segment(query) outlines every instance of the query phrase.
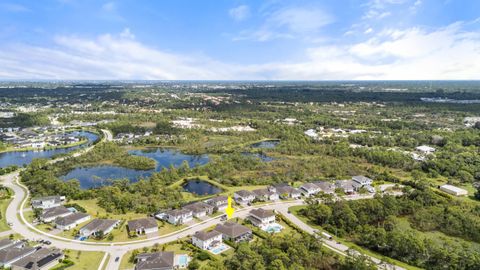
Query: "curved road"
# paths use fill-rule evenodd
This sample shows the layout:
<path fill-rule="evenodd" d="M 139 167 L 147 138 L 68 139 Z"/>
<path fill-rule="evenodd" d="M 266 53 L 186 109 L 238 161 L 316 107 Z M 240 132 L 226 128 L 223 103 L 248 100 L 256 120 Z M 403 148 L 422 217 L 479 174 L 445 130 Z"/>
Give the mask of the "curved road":
<path fill-rule="evenodd" d="M 19 171 L 1 177 L 5 186 L 11 188 L 14 192 L 14 196 L 6 211 L 7 222 L 12 223 L 11 229 L 17 233 L 28 239 L 46 239 L 52 242 L 52 245 L 61 249 L 69 249 L 87 251 L 98 251 L 105 252 L 105 256 L 102 261 L 98 269 L 103 269 L 104 263 L 108 263 L 106 269 L 111 270 L 118 269 L 120 263 L 115 261 L 115 257 L 121 257 L 131 250 L 152 246 L 156 243 L 161 244 L 170 242 L 192 235 L 197 231 L 206 229 L 221 222 L 220 216 L 213 217 L 172 233 L 147 239 L 124 242 L 103 243 L 89 242 L 84 242 L 65 238 L 53 235 L 38 229 L 26 221 L 23 210 L 29 195 L 28 189 L 18 181 Z M 274 210 L 281 213 L 295 224 L 308 233 L 315 235 L 316 231 L 296 217 L 288 212 L 289 207 L 305 204 L 300 200 L 295 201 L 283 201 L 257 206 L 251 206 L 236 210 L 233 217 L 245 218 L 250 210 L 256 208 L 261 208 Z M 325 246 L 342 255 L 346 255 L 348 247 L 329 240 L 324 240 Z M 395 269 L 402 270 L 403 268 L 396 266 L 382 264 L 380 260 L 372 257 L 372 260 L 379 265 L 379 268 L 386 269 Z M 108 141 L 112 141 L 112 134 L 107 130 L 101 130 L 104 134 L 104 140 Z M 74 156 L 78 156 L 89 151 L 94 147 L 90 147 L 75 153 Z M 62 159 L 57 159 L 50 162 L 57 162 Z M 110 256 L 108 262 L 106 260 L 109 254 Z"/>

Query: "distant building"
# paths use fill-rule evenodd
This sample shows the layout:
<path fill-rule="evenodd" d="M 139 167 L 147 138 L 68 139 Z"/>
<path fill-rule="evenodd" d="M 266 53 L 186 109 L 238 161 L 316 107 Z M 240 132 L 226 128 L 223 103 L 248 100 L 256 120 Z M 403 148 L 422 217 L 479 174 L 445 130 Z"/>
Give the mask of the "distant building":
<path fill-rule="evenodd" d="M 0 251 L 0 267 L 9 268 L 11 267 L 12 263 L 13 263 L 28 256 L 36 251 L 36 249 L 32 247 L 14 246 L 12 247 L 5 248 L 1 250 Z"/>
<path fill-rule="evenodd" d="M 252 230 L 249 228 L 245 226 L 232 222 L 227 222 L 223 224 L 219 224 L 215 227 L 215 231 L 217 231 L 221 233 L 224 240 L 228 240 L 233 242 L 250 241 L 252 238 Z"/>
<path fill-rule="evenodd" d="M 320 191 L 326 194 L 334 194 L 335 190 L 335 184 L 331 183 L 332 182 L 322 181 L 317 181 L 312 183 L 319 187 Z"/>
<path fill-rule="evenodd" d="M 89 220 L 90 220 L 91 216 L 87 214 L 78 212 L 70 215 L 68 215 L 64 217 L 60 217 L 56 219 L 54 223 L 56 228 L 62 230 L 69 230 L 76 227 L 78 225 Z"/>
<path fill-rule="evenodd" d="M 275 184 L 277 185 L 270 186 L 269 189 L 270 191 L 275 192 L 279 195 L 280 198 L 285 199 L 291 198 L 296 199 L 300 198 L 302 194 L 301 193 L 298 189 L 294 188 L 287 184 Z"/>
<path fill-rule="evenodd" d="M 35 198 L 31 200 L 32 209 L 33 208 L 35 208 L 46 209 L 59 206 L 65 201 L 65 196 L 48 196 L 46 197 Z"/>
<path fill-rule="evenodd" d="M 436 149 L 432 147 L 424 145 L 420 146 L 419 146 L 415 148 L 418 151 L 424 154 L 431 154 L 436 151 Z"/>
<path fill-rule="evenodd" d="M 134 232 L 139 235 L 142 234 L 148 234 L 158 232 L 158 226 L 157 221 L 153 218 L 143 218 L 141 219 L 129 220 L 127 224 L 129 232 Z"/>
<path fill-rule="evenodd" d="M 456 196 L 466 196 L 468 195 L 468 191 L 464 189 L 456 187 L 456 186 L 445 184 L 447 185 L 444 185 L 440 186 L 440 190 L 441 190 L 449 194 Z"/>
<path fill-rule="evenodd" d="M 40 248 L 35 252 L 11 264 L 11 270 L 46 270 L 51 268 L 59 263 L 64 257 L 64 255 L 62 251 L 58 249 L 54 249 Z"/>
<path fill-rule="evenodd" d="M 0 240 L 0 250 L 11 247 L 22 246 L 23 244 L 22 242 L 16 241 L 11 240 L 7 238 Z"/>
<path fill-rule="evenodd" d="M 167 217 L 167 221 L 172 224 L 177 225 L 183 224 L 192 220 L 193 218 L 193 211 L 188 209 L 175 209 L 167 212 L 166 211 Z"/>
<path fill-rule="evenodd" d="M 63 206 L 55 206 L 57 207 L 48 208 L 43 211 L 39 218 L 42 222 L 48 223 L 54 221 L 56 218 L 68 216 L 69 215 L 73 213 L 70 210 Z"/>
<path fill-rule="evenodd" d="M 255 198 L 260 201 L 275 201 L 279 199 L 279 195 L 275 192 L 269 190 L 265 188 L 266 189 L 259 189 L 251 191 L 255 194 Z"/>
<path fill-rule="evenodd" d="M 214 247 L 223 242 L 222 239 L 222 233 L 219 232 L 215 230 L 213 230 L 208 232 L 204 231 L 199 231 L 195 233 L 192 237 L 192 243 L 196 246 L 204 250 L 208 250 Z"/>
<path fill-rule="evenodd" d="M 246 204 L 251 203 L 254 199 L 255 201 L 255 195 L 253 192 L 246 190 L 240 190 L 234 193 L 234 198 L 237 203 L 242 204 Z"/>
<path fill-rule="evenodd" d="M 320 192 L 321 190 L 318 186 L 313 183 L 305 183 L 300 187 L 300 191 L 306 196 L 308 197 L 316 194 Z"/>
<path fill-rule="evenodd" d="M 337 180 L 335 183 L 336 188 L 340 189 L 346 194 L 353 194 L 355 191 L 355 182 L 352 180 Z"/>
<path fill-rule="evenodd" d="M 115 227 L 119 225 L 120 221 L 119 220 L 107 219 L 95 219 L 80 229 L 79 232 L 80 235 L 85 237 L 92 236 L 98 236 L 101 234 L 106 235 L 112 231 Z"/>
<path fill-rule="evenodd" d="M 226 209 L 228 205 L 228 198 L 225 196 L 219 196 L 212 198 L 205 201 L 206 203 L 211 205 L 214 206 L 214 211 L 222 211 Z"/>
<path fill-rule="evenodd" d="M 184 206 L 183 208 L 192 211 L 194 217 L 198 218 L 205 217 L 205 216 L 213 214 L 214 208 L 215 207 L 211 205 L 204 202 L 196 202 Z"/>
<path fill-rule="evenodd" d="M 144 253 L 137 255 L 136 259 L 136 263 L 135 270 L 174 270 L 174 259 L 175 257 L 174 252 L 156 252 L 154 253 Z"/>

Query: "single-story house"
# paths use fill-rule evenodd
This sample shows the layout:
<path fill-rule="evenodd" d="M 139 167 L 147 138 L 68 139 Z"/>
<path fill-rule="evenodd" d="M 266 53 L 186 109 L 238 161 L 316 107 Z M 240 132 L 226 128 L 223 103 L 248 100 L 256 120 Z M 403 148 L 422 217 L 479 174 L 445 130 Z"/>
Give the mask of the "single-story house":
<path fill-rule="evenodd" d="M 175 257 L 174 252 L 167 252 L 163 251 L 165 252 L 144 253 L 137 255 L 135 259 L 136 263 L 135 270 L 174 270 L 174 259 Z"/>
<path fill-rule="evenodd" d="M 11 247 L 18 246 L 23 246 L 23 243 L 19 241 L 14 241 L 7 238 L 0 240 L 0 250 Z"/>
<path fill-rule="evenodd" d="M 265 188 L 266 189 L 259 189 L 251 191 L 255 194 L 255 198 L 260 201 L 275 201 L 279 199 L 279 195 L 275 192 L 273 192 Z"/>
<path fill-rule="evenodd" d="M 157 221 L 153 218 L 149 217 L 151 218 L 146 218 L 131 220 L 127 222 L 127 224 L 129 232 L 134 232 L 137 234 L 148 234 L 158 232 L 158 226 Z"/>
<path fill-rule="evenodd" d="M 196 202 L 184 206 L 183 208 L 192 211 L 194 217 L 198 218 L 213 214 L 214 208 L 213 206 L 204 202 Z"/>
<path fill-rule="evenodd" d="M 60 217 L 55 220 L 55 227 L 62 230 L 69 230 L 77 226 L 77 225 L 87 221 L 90 220 L 91 216 L 85 213 L 77 212 L 72 214 L 71 214 L 64 217 Z"/>
<path fill-rule="evenodd" d="M 316 194 L 320 192 L 321 190 L 318 186 L 313 183 L 305 183 L 300 187 L 300 191 L 306 196 L 308 197 Z"/>
<path fill-rule="evenodd" d="M 12 270 L 46 270 L 51 268 L 56 265 L 64 258 L 64 254 L 61 250 L 57 249 L 40 248 L 40 249 L 33 253 L 15 262 L 11 265 Z"/>
<path fill-rule="evenodd" d="M 468 195 L 468 191 L 464 189 L 456 187 L 456 186 L 446 184 L 441 186 L 440 185 L 440 190 L 441 190 L 449 194 L 456 196 L 466 196 Z"/>
<path fill-rule="evenodd" d="M 257 208 L 259 209 L 254 209 L 249 212 L 249 216 L 248 218 L 252 223 L 254 225 L 258 227 L 262 228 L 268 225 L 269 224 L 274 223 L 276 219 L 275 214 L 272 210 L 266 210 L 262 208 Z"/>
<path fill-rule="evenodd" d="M 237 203 L 242 204 L 246 204 L 251 203 L 254 199 L 255 201 L 255 195 L 253 192 L 246 190 L 240 190 L 234 193 L 234 199 Z"/>
<path fill-rule="evenodd" d="M 11 267 L 12 263 L 13 263 L 32 254 L 36 251 L 36 248 L 30 247 L 18 246 L 14 246 L 16 247 L 10 247 L 0 250 L 0 267 L 8 268 Z"/>
<path fill-rule="evenodd" d="M 44 209 L 42 214 L 41 214 L 39 218 L 42 222 L 47 223 L 54 221 L 56 218 L 63 217 L 73 214 L 70 210 L 63 206 L 57 206 L 50 208 Z"/>
<path fill-rule="evenodd" d="M 248 241 L 252 239 L 252 230 L 249 228 L 245 226 L 232 222 L 227 222 L 223 224 L 218 224 L 215 228 L 215 230 L 221 233 L 223 238 L 223 239 L 228 240 L 234 242 Z"/>
<path fill-rule="evenodd" d="M 223 242 L 222 239 L 222 233 L 219 232 L 215 230 L 213 230 L 208 232 L 204 231 L 197 231 L 192 237 L 192 243 L 196 246 L 204 250 L 208 250 Z"/>
<path fill-rule="evenodd" d="M 36 208 L 45 209 L 60 206 L 65 200 L 65 196 L 49 196 L 45 197 L 41 197 L 32 199 L 31 202 L 32 208 Z"/>
<path fill-rule="evenodd" d="M 211 205 L 214 207 L 214 211 L 221 211 L 225 210 L 228 206 L 228 197 L 224 196 L 219 196 L 212 198 L 205 201 L 206 203 Z"/>
<path fill-rule="evenodd" d="M 120 221 L 121 220 L 105 219 L 95 219 L 80 229 L 79 232 L 80 235 L 85 237 L 92 236 L 98 236 L 101 234 L 106 235 L 112 231 L 115 227 L 119 225 Z"/>
<path fill-rule="evenodd" d="M 193 218 L 193 211 L 188 209 L 174 209 L 167 212 L 167 221 L 172 224 L 177 225 L 183 224 L 192 220 Z"/>

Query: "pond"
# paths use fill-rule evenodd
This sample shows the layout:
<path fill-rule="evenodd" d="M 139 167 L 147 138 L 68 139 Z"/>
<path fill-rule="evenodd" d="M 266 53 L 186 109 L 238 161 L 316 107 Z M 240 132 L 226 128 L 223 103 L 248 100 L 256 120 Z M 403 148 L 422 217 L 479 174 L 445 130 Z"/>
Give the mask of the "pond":
<path fill-rule="evenodd" d="M 188 163 L 190 167 L 200 166 L 208 163 L 209 159 L 208 155 L 189 155 L 173 149 L 153 148 L 151 149 L 129 151 L 130 154 L 152 158 L 156 161 L 156 165 L 155 169 L 149 170 L 135 170 L 113 165 L 102 165 L 90 167 L 82 167 L 76 168 L 60 178 L 65 181 L 73 179 L 79 180 L 81 188 L 85 189 L 98 187 L 111 184 L 112 180 L 119 179 L 127 179 L 131 182 L 135 182 L 142 178 L 146 178 L 150 176 L 155 172 L 160 172 L 163 168 L 167 168 L 171 165 L 178 168 L 184 161 Z"/>
<path fill-rule="evenodd" d="M 275 148 L 280 142 L 280 140 L 265 140 L 267 141 L 263 141 L 255 143 L 250 145 L 250 147 L 254 148 L 269 149 Z"/>
<path fill-rule="evenodd" d="M 197 195 L 213 195 L 221 192 L 222 190 L 218 187 L 209 183 L 210 182 L 200 180 L 198 179 L 192 179 L 194 180 L 189 180 L 182 186 L 185 191 L 196 194 Z"/>
<path fill-rule="evenodd" d="M 40 151 L 20 151 L 8 152 L 0 153 L 0 167 L 3 168 L 14 165 L 21 166 L 30 164 L 34 158 L 50 158 L 58 154 L 62 154 L 70 152 L 79 148 L 89 146 L 99 139 L 98 135 L 90 132 L 82 131 L 75 131 L 73 132 L 67 133 L 68 135 L 85 137 L 88 141 L 82 145 L 71 147 Z"/>

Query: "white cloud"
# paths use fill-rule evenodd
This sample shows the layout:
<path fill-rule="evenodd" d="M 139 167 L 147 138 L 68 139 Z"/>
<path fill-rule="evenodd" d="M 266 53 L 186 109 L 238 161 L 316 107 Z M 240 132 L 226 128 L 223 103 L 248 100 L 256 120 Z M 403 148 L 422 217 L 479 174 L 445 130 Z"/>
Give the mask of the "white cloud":
<path fill-rule="evenodd" d="M 203 55 L 185 55 L 167 52 L 147 46 L 136 40 L 128 28 L 118 35 L 105 34 L 93 39 L 71 36 L 59 36 L 54 39 L 55 47 L 51 48 L 21 44 L 0 47 L 0 79 L 7 79 L 226 79 L 262 79 L 299 80 L 386 79 L 477 79 L 480 72 L 480 33 L 464 29 L 470 24 L 458 22 L 443 28 L 428 30 L 418 27 L 403 29 L 388 29 L 372 34 L 371 38 L 362 41 L 345 43 L 341 45 L 324 45 L 311 48 L 305 51 L 303 59 L 239 65 L 218 61 Z"/>
<path fill-rule="evenodd" d="M 242 21 L 249 17 L 250 15 L 250 8 L 246 5 L 240 5 L 240 6 L 233 8 L 229 10 L 229 14 L 234 20 L 238 21 Z"/>
<path fill-rule="evenodd" d="M 322 9 L 315 7 L 310 8 L 306 7 L 288 7 L 286 8 L 281 8 L 265 14 L 264 22 L 258 29 L 242 31 L 234 40 L 249 40 L 266 41 L 274 39 L 283 38 L 309 37 L 310 36 L 316 34 L 325 26 L 332 23 L 334 20 L 333 16 L 327 13 Z"/>

